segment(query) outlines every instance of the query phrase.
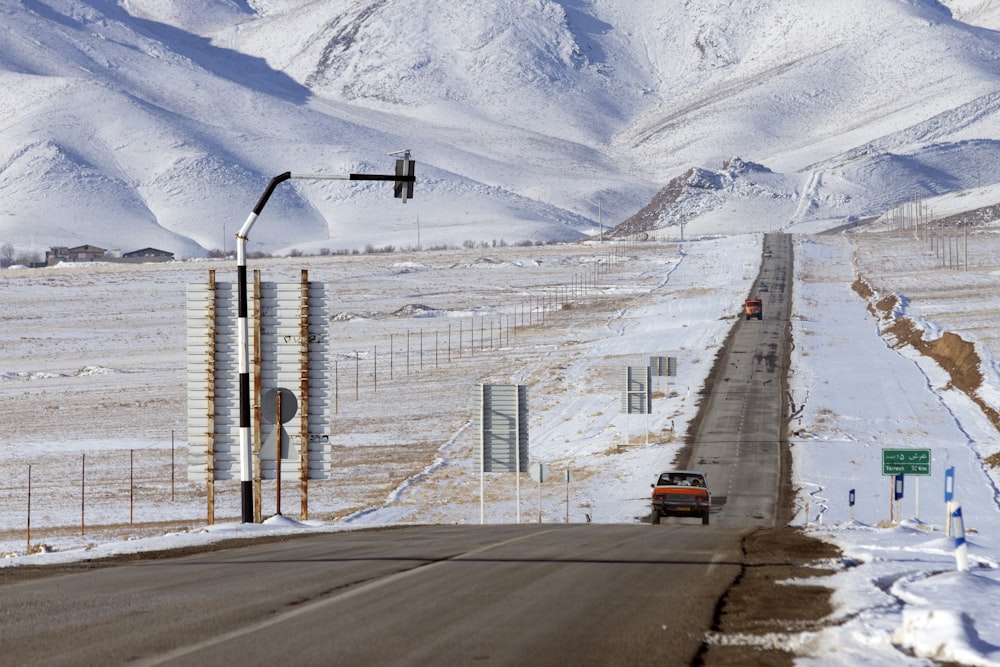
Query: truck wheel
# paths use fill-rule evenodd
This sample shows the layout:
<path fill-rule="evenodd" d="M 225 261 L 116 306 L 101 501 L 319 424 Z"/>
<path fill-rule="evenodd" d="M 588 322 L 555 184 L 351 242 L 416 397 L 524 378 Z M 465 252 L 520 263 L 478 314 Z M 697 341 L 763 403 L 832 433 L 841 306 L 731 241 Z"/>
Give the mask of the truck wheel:
<path fill-rule="evenodd" d="M 710 521 L 709 514 L 710 513 L 706 512 L 702 515 L 702 525 L 709 525 Z"/>
<path fill-rule="evenodd" d="M 652 510 L 650 521 L 652 525 L 656 525 L 660 524 L 660 513 L 656 510 Z"/>

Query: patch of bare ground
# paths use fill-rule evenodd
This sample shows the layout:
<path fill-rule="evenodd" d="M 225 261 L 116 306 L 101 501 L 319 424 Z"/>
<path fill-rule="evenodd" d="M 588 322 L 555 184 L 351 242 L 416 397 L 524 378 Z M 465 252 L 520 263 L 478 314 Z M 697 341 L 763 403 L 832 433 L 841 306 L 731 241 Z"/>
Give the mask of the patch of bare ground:
<path fill-rule="evenodd" d="M 899 300 L 893 294 L 874 301 L 875 294 L 868 284 L 859 277 L 853 285 L 856 292 L 869 303 L 869 310 L 882 322 L 882 333 L 895 348 L 909 346 L 935 361 L 949 376 L 949 385 L 967 395 L 980 409 L 998 431 L 1000 431 L 1000 413 L 977 394 L 983 380 L 980 358 L 973 343 L 952 332 L 945 332 L 935 340 L 924 340 L 922 332 L 910 318 L 893 315 Z M 995 468 L 1000 462 L 1000 454 L 986 458 L 988 464 Z"/>
<path fill-rule="evenodd" d="M 833 609 L 830 597 L 833 589 L 817 584 L 799 582 L 835 573 L 825 565 L 842 555 L 835 546 L 804 534 L 799 528 L 786 527 L 762 528 L 748 535 L 743 541 L 744 569 L 717 607 L 712 630 L 708 635 L 694 663 L 697 667 L 788 667 L 794 664 L 795 654 L 783 648 L 782 636 L 821 630 Z M 784 643 L 790 649 L 789 641 Z"/>

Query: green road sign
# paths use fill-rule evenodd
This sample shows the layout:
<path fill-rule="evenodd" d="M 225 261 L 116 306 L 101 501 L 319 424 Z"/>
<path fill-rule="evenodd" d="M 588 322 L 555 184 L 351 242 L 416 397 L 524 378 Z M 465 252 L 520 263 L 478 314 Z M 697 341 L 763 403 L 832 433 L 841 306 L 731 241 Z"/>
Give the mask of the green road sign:
<path fill-rule="evenodd" d="M 902 475 L 928 476 L 931 474 L 931 449 L 882 449 L 882 476 Z"/>

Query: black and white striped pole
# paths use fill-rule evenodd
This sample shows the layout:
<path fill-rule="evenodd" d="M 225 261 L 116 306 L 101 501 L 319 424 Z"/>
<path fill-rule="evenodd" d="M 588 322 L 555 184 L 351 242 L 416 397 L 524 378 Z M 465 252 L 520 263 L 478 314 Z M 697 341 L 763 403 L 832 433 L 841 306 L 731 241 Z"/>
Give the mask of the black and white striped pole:
<path fill-rule="evenodd" d="M 239 376 L 239 432 L 242 523 L 251 523 L 255 522 L 253 495 L 252 469 L 249 341 L 246 250 L 249 232 L 278 184 L 290 179 L 315 180 L 373 180 L 394 182 L 394 196 L 405 202 L 413 196 L 414 177 L 414 161 L 410 159 L 410 150 L 401 150 L 389 154 L 397 156 L 395 174 L 349 174 L 339 175 L 282 173 L 272 179 L 244 224 L 236 234 L 237 250 Z"/>

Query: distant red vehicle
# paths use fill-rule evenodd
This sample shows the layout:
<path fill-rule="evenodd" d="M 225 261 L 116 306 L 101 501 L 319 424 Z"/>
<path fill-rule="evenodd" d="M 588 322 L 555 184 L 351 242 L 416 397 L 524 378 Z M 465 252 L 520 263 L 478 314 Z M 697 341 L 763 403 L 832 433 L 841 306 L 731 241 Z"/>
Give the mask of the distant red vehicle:
<path fill-rule="evenodd" d="M 744 310 L 746 321 L 755 318 L 758 320 L 762 320 L 762 300 L 759 298 L 747 298 L 744 303 Z"/>

